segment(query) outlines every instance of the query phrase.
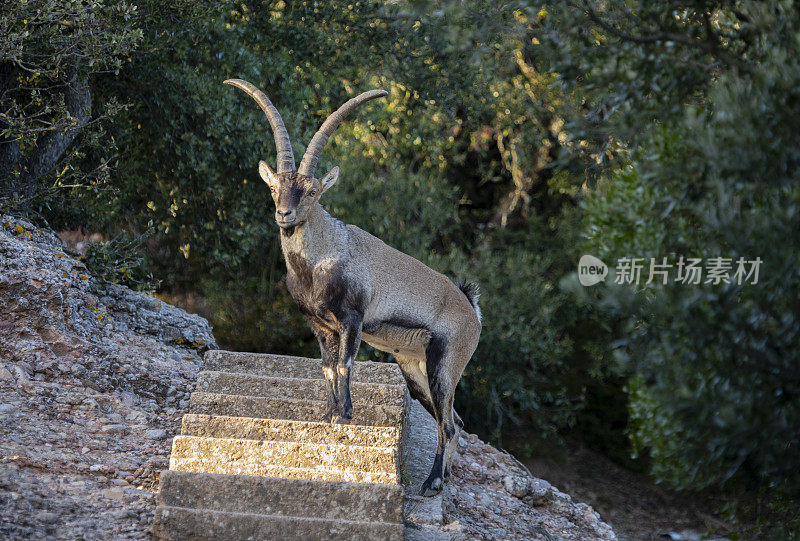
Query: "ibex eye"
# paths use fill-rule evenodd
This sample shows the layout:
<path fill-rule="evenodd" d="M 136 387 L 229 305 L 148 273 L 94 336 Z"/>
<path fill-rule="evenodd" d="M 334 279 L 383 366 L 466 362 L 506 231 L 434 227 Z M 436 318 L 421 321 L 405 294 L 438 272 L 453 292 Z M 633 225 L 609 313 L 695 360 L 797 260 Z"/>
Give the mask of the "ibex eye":
<path fill-rule="evenodd" d="M 314 189 L 310 190 L 309 195 L 310 196 L 312 197 L 316 195 L 316 191 L 317 190 Z"/>

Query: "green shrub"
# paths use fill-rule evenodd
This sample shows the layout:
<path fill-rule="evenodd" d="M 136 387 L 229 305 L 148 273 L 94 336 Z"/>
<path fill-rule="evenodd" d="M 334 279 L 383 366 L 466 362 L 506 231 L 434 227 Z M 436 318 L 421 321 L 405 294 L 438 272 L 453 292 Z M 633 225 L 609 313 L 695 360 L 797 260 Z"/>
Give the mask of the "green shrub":
<path fill-rule="evenodd" d="M 797 224 L 800 213 L 800 180 L 795 139 L 799 134 L 795 120 L 800 113 L 799 93 L 789 81 L 800 75 L 800 66 L 779 60 L 774 64 L 764 61 L 753 78 L 721 77 L 708 92 L 709 112 L 687 111 L 686 115 L 653 132 L 633 159 L 632 168 L 610 179 L 607 189 L 588 201 L 587 251 L 612 264 L 618 257 L 667 258 L 674 264 L 679 257 L 762 259 L 758 283 L 698 284 L 641 285 L 634 288 L 605 285 L 604 305 L 610 312 L 629 318 L 624 343 L 617 352 L 638 375 L 628 383 L 634 448 L 650 455 L 653 476 L 679 489 L 712 489 L 768 494 L 768 501 L 793 501 L 794 508 L 783 515 L 796 529 L 800 463 L 797 434 L 800 421 L 800 358 L 796 345 L 800 342 L 800 241 Z M 755 137 L 759 133 L 770 133 L 772 137 Z"/>
<path fill-rule="evenodd" d="M 160 283 L 154 278 L 144 253 L 144 245 L 147 235 L 133 235 L 127 232 L 123 232 L 108 241 L 90 242 L 85 253 L 76 258 L 85 264 L 89 273 L 102 282 L 127 286 L 131 289 L 151 293 L 158 289 Z"/>

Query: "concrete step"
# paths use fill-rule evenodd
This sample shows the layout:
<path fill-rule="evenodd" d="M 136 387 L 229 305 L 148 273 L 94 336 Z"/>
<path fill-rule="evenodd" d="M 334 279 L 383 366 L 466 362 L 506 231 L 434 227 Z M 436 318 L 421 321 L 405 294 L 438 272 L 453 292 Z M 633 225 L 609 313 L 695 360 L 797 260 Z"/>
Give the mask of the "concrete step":
<path fill-rule="evenodd" d="M 159 506 L 156 510 L 153 529 L 154 539 L 182 541 L 188 539 L 229 541 L 277 539 L 288 541 L 318 539 L 332 539 L 354 541 L 375 541 L 376 539 L 398 541 L 403 541 L 404 528 L 402 524 L 346 520 L 280 516 L 192 509 L 177 507 Z"/>
<path fill-rule="evenodd" d="M 389 473 L 380 473 L 365 471 L 306 468 L 295 468 L 283 466 L 255 464 L 227 463 L 200 458 L 196 460 L 170 460 L 170 469 L 176 471 L 233 475 L 254 476 L 300 480 L 325 481 L 336 481 L 356 483 L 367 483 L 391 485 L 399 484 L 398 475 Z"/>
<path fill-rule="evenodd" d="M 224 350 L 213 350 L 206 353 L 204 359 L 204 371 L 239 372 L 274 377 L 324 379 L 321 359 L 313 359 L 301 357 L 222 351 Z M 366 383 L 380 383 L 396 385 L 404 384 L 404 380 L 398 366 L 392 363 L 362 362 L 358 361 L 354 363 L 350 381 Z"/>
<path fill-rule="evenodd" d="M 374 484 L 270 478 L 241 475 L 226 475 L 172 471 L 164 471 L 160 479 L 159 504 L 165 506 L 233 512 L 286 516 L 304 516 L 325 519 L 342 519 L 355 521 L 403 523 L 403 489 L 396 485 Z"/>
<path fill-rule="evenodd" d="M 296 442 L 371 446 L 376 447 L 401 447 L 401 430 L 396 427 L 329 424 L 325 422 L 315 422 L 252 418 L 246 417 L 214 416 L 197 414 L 187 414 L 183 416 L 181 434 L 191 436 Z"/>
<path fill-rule="evenodd" d="M 324 418 L 327 408 L 325 383 L 320 359 L 215 351 L 206 353 L 204 370 L 198 377 L 197 390 L 191 395 L 189 413 L 184 416 L 181 435 L 174 438 L 169 471 L 162 472 L 159 500 L 153 527 L 154 539 L 290 539 L 402 540 L 404 535 L 404 488 L 400 486 L 403 442 L 406 438 L 408 392 L 397 364 L 355 362 L 351 385 L 354 419 L 347 425 L 331 424 Z"/>
<path fill-rule="evenodd" d="M 253 396 L 275 398 L 298 398 L 325 401 L 327 396 L 326 380 L 259 376 L 250 374 L 213 371 L 203 371 L 198 376 L 196 391 L 220 394 Z M 392 406 L 402 406 L 405 398 L 405 385 L 391 385 L 375 383 L 366 383 L 352 382 L 351 387 L 351 396 L 354 404 L 380 404 Z"/>
<path fill-rule="evenodd" d="M 261 475 L 264 468 L 281 467 L 296 470 L 315 470 L 321 473 L 328 471 L 344 472 L 355 471 L 362 473 L 384 474 L 392 479 L 399 478 L 400 458 L 399 449 L 392 447 L 374 447 L 350 445 L 248 440 L 223 438 L 208 438 L 192 436 L 176 436 L 173 440 L 170 462 L 170 469 L 185 471 L 206 471 L 214 473 L 229 473 Z"/>
<path fill-rule="evenodd" d="M 215 415 L 323 422 L 327 408 L 325 401 L 282 398 L 274 398 L 195 392 L 190 396 L 189 413 Z M 355 425 L 394 427 L 402 430 L 404 409 L 399 406 L 369 404 L 353 399 L 353 418 L 350 424 Z"/>

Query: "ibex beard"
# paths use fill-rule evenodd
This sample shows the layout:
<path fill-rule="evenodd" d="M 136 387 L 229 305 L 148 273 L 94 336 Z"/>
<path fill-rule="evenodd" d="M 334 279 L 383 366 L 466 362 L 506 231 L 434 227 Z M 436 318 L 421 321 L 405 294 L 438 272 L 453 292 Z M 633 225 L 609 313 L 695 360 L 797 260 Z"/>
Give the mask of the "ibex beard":
<path fill-rule="evenodd" d="M 321 178 L 314 176 L 318 159 L 328 139 L 342 121 L 361 103 L 389 94 L 381 89 L 365 92 L 345 103 L 326 120 L 312 139 L 297 169 L 287 131 L 277 110 L 264 93 L 245 80 L 233 79 L 224 81 L 243 90 L 255 99 L 268 118 L 276 142 L 277 164 L 276 173 L 262 160 L 258 172 L 269 187 L 276 206 L 275 218 L 281 229 L 281 247 L 286 260 L 288 289 L 304 315 L 308 319 L 320 345 L 323 369 L 327 384 L 327 422 L 347 423 L 351 420 L 353 411 L 350 393 L 351 368 L 362 340 L 374 347 L 393 355 L 402 371 L 411 395 L 433 416 L 437 424 L 437 448 L 430 474 L 422 486 L 421 494 L 432 495 L 438 493 L 449 474 L 460 431 L 464 424 L 453 408 L 455 389 L 478 344 L 481 328 L 477 286 L 473 284 L 456 285 L 446 277 L 357 227 L 345 224 L 329 215 L 319 203 L 320 197 L 338 181 L 338 166 Z"/>

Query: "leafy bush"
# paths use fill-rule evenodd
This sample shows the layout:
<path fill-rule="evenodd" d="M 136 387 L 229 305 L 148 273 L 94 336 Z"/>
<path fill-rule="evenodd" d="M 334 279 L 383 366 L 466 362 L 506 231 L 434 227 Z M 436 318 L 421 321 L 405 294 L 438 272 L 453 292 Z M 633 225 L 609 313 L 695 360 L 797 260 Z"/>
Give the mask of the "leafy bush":
<path fill-rule="evenodd" d="M 104 282 L 123 285 L 137 291 L 143 291 L 151 293 L 158 289 L 159 283 L 154 278 L 144 253 L 143 247 L 146 240 L 146 235 L 134 235 L 124 232 L 107 241 L 90 242 L 87 247 L 86 253 L 76 258 L 85 264 L 90 274 Z"/>
<path fill-rule="evenodd" d="M 786 3 L 739 2 L 735 10 L 715 7 L 710 27 L 694 35 L 709 46 L 695 46 L 699 41 L 671 48 L 625 38 L 640 30 L 637 21 L 658 28 L 672 27 L 671 17 L 679 18 L 690 36 L 704 24 L 703 13 L 689 9 L 676 13 L 671 6 L 638 5 L 636 21 L 616 8 L 591 5 L 595 19 L 611 27 L 598 27 L 602 44 L 573 43 L 572 53 L 594 66 L 585 83 L 593 100 L 615 103 L 622 112 L 604 126 L 613 133 L 638 133 L 624 168 L 608 174 L 600 192 L 586 201 L 587 220 L 585 250 L 611 263 L 622 257 L 667 258 L 674 264 L 679 257 L 762 259 L 758 284 L 641 284 L 634 288 L 609 284 L 602 286 L 599 307 L 628 320 L 621 340 L 615 343 L 617 356 L 636 374 L 628 384 L 633 443 L 638 451 L 649 453 L 654 477 L 680 489 L 762 490 L 772 503 L 782 502 L 789 531 L 798 527 L 799 469 L 797 434 L 800 427 L 800 359 L 795 345 L 800 342 L 800 275 L 798 271 L 800 196 L 797 144 L 800 94 L 795 83 L 800 76 L 796 42 L 785 37 L 800 27 L 800 11 Z M 691 81 L 687 88 L 659 86 L 669 77 Z M 665 66 L 678 56 L 683 58 L 670 73 Z M 686 57 L 706 58 L 692 68 Z M 712 47 L 717 32 L 729 36 Z M 641 68 L 626 82 L 626 70 Z"/>
<path fill-rule="evenodd" d="M 241 351 L 288 353 L 312 357 L 319 357 L 318 343 L 297 309 L 284 283 L 272 283 L 267 276 L 253 277 L 243 276 L 236 279 L 237 288 L 230 288 L 230 278 L 220 282 L 212 279 L 206 279 L 200 289 L 204 294 L 205 307 L 221 347 Z"/>
<path fill-rule="evenodd" d="M 119 112 L 121 106 L 114 100 L 93 103 L 91 76 L 118 71 L 142 40 L 142 29 L 127 22 L 136 15 L 136 6 L 127 3 L 90 0 L 83 2 L 65 2 L 50 0 L 3 2 L 0 13 L 3 40 L 0 46 L 0 205 L 13 206 L 16 212 L 27 212 L 33 204 L 42 204 L 41 196 L 67 186 L 98 189 L 108 181 L 109 164 L 113 160 L 114 146 L 103 131 L 100 121 Z M 90 163 L 80 161 L 90 151 L 96 152 L 96 160 Z M 57 206 L 44 209 L 58 213 Z"/>
<path fill-rule="evenodd" d="M 586 413 L 588 389 L 598 390 L 616 385 L 612 380 L 616 369 L 613 358 L 604 348 L 616 324 L 612 318 L 606 318 L 586 300 L 574 295 L 560 285 L 561 278 L 573 268 L 579 256 L 580 216 L 570 211 L 552 222 L 533 219 L 530 232 L 500 232 L 479 242 L 479 247 L 469 262 L 453 259 L 449 264 L 454 276 L 467 270 L 469 279 L 476 278 L 480 284 L 483 327 L 480 344 L 473 360 L 467 367 L 457 397 L 457 407 L 473 429 L 479 428 L 497 441 L 506 432 L 522 425 L 531 439 L 559 438 L 577 424 L 581 415 Z M 584 434 L 607 430 L 598 425 L 577 428 Z M 624 453 L 627 449 L 620 431 L 617 441 Z M 612 408 L 604 415 L 615 416 Z"/>

